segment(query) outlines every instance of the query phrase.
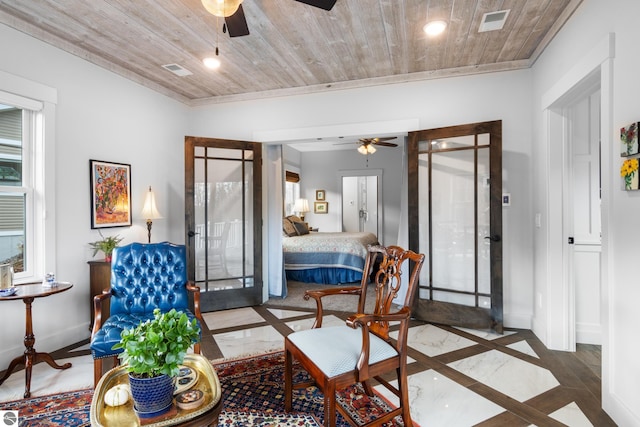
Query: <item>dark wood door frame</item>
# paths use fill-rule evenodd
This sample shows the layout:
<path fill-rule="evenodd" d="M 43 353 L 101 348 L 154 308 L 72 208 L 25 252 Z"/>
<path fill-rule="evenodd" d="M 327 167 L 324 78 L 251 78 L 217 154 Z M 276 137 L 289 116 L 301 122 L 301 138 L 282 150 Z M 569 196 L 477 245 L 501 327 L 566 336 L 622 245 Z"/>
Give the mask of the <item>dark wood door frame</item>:
<path fill-rule="evenodd" d="M 490 233 L 488 237 L 490 241 L 491 308 L 475 307 L 420 298 L 416 296 L 414 310 L 416 317 L 431 322 L 473 328 L 491 328 L 500 333 L 503 331 L 502 248 L 502 121 L 491 121 L 457 126 L 410 132 L 408 139 L 408 193 L 409 248 L 417 252 L 425 252 L 429 266 L 429 284 L 419 284 L 418 292 L 423 289 L 433 296 L 432 276 L 433 272 L 431 239 L 429 239 L 429 248 L 420 248 L 419 181 L 419 141 L 431 140 L 469 135 L 490 134 L 489 162 L 490 186 L 489 194 L 490 202 Z M 480 237 L 476 234 L 476 249 Z M 427 225 L 431 231 L 431 224 Z M 431 194 L 431 188 L 427 191 Z"/>
<path fill-rule="evenodd" d="M 194 238 L 195 234 L 194 187 L 194 163 L 196 147 L 207 147 L 237 150 L 250 151 L 253 162 L 253 185 L 252 215 L 254 220 L 252 225 L 253 241 L 253 278 L 252 286 L 236 289 L 226 289 L 209 292 L 207 284 L 201 285 L 201 299 L 202 311 L 212 311 L 256 305 L 262 304 L 262 290 L 263 286 L 262 269 L 262 144 L 253 142 L 200 137 L 185 136 L 185 240 L 187 248 L 188 279 L 194 282 L 196 277 L 195 268 L 195 259 L 196 259 Z"/>

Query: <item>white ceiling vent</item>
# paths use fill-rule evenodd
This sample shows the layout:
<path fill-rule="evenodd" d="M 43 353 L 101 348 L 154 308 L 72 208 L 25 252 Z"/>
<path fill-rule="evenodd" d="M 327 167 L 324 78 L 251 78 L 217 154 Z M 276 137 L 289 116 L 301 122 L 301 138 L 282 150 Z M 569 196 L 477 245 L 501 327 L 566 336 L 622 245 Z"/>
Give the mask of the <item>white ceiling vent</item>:
<path fill-rule="evenodd" d="M 162 67 L 175 74 L 179 76 L 186 76 L 194 74 L 188 70 L 177 64 L 165 64 L 167 65 L 162 65 Z"/>
<path fill-rule="evenodd" d="M 503 11 L 490 12 L 484 14 L 479 28 L 479 32 L 485 32 L 490 31 L 501 30 L 504 25 L 510 10 L 501 10 Z"/>

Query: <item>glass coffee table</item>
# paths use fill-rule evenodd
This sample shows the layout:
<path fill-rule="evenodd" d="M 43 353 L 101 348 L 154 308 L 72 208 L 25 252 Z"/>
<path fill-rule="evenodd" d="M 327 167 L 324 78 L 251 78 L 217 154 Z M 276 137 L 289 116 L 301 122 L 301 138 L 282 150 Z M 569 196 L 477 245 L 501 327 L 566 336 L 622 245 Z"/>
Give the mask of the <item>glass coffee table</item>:
<path fill-rule="evenodd" d="M 174 404 L 174 408 L 166 414 L 157 418 L 149 420 L 140 420 L 134 410 L 132 398 L 125 404 L 113 407 L 107 406 L 104 402 L 105 393 L 114 386 L 121 384 L 128 384 L 128 374 L 123 366 L 116 367 L 106 373 L 100 380 L 95 389 L 90 411 L 91 426 L 102 427 L 126 427 L 149 426 L 153 427 L 168 426 L 217 426 L 218 418 L 222 408 L 221 388 L 218 376 L 208 360 L 199 354 L 187 354 L 184 360 L 183 365 L 197 372 L 197 378 L 189 390 L 201 390 L 205 396 L 199 407 L 188 409 L 183 409 Z"/>

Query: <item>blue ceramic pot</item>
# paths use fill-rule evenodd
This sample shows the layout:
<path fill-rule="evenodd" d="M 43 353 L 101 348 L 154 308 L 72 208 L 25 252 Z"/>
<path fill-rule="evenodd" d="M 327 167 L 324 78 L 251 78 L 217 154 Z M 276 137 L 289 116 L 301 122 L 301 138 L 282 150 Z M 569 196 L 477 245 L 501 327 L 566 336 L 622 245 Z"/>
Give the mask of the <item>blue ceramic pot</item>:
<path fill-rule="evenodd" d="M 136 378 L 130 375 L 129 377 L 131 392 L 134 402 L 134 408 L 139 418 L 152 418 L 168 412 L 172 405 L 173 401 L 174 383 L 173 378 L 167 375 L 163 375 L 151 378 Z"/>

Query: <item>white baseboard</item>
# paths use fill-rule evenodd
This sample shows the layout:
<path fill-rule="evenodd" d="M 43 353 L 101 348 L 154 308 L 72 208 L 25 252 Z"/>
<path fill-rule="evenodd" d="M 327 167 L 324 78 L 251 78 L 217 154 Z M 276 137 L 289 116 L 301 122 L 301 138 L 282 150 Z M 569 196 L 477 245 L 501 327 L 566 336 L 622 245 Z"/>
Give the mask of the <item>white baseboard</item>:
<path fill-rule="evenodd" d="M 600 324 L 584 323 L 576 323 L 576 343 L 602 345 L 602 328 Z"/>

